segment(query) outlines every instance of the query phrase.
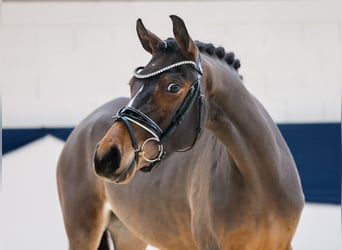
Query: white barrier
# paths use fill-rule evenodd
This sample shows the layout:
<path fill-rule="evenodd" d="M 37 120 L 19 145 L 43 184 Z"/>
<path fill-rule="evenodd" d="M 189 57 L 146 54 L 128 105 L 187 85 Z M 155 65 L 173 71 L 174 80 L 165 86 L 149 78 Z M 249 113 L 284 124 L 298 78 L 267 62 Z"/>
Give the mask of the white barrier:
<path fill-rule="evenodd" d="M 128 82 L 135 67 L 147 63 L 149 56 L 141 47 L 135 32 L 135 22 L 137 18 L 142 17 L 147 27 L 164 39 L 171 36 L 172 29 L 168 14 L 176 14 L 184 18 L 192 38 L 219 45 L 223 45 L 227 50 L 234 51 L 241 60 L 241 72 L 248 87 L 266 107 L 277 122 L 309 122 L 340 121 L 340 93 L 342 58 L 342 48 L 341 1 L 321 1 L 223 1 L 177 2 L 165 1 L 131 2 L 63 1 L 59 2 L 25 1 L 4 2 L 2 9 L 2 56 L 1 65 L 3 105 L 3 127 L 74 126 L 90 112 L 103 103 L 112 98 L 129 94 Z"/>

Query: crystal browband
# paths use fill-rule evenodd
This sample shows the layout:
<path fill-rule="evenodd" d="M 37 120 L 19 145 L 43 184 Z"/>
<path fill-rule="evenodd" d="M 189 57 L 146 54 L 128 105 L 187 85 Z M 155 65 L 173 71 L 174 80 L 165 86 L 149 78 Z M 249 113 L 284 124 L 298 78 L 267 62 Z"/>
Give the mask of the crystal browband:
<path fill-rule="evenodd" d="M 162 73 L 171 69 L 179 66 L 188 64 L 193 65 L 197 70 L 197 65 L 194 61 L 186 60 L 187 61 L 183 61 L 175 63 L 160 69 L 151 73 L 145 74 L 140 74 L 139 72 L 144 68 L 143 66 L 139 67 L 134 70 L 134 76 L 139 79 L 144 79 L 152 77 Z"/>

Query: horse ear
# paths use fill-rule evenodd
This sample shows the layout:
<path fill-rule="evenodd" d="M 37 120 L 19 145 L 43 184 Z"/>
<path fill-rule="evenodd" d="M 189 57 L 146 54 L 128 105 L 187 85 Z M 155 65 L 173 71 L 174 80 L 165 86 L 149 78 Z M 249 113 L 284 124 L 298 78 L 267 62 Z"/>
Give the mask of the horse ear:
<path fill-rule="evenodd" d="M 136 23 L 136 28 L 139 39 L 144 49 L 148 52 L 152 54 L 154 54 L 157 49 L 157 46 L 162 40 L 153 33 L 146 29 L 141 19 L 139 18 Z"/>
<path fill-rule="evenodd" d="M 189 35 L 184 22 L 181 18 L 175 15 L 170 15 L 173 25 L 173 32 L 179 46 L 183 55 L 192 59 L 196 61 L 198 56 L 199 51 L 198 51 L 197 47 Z"/>

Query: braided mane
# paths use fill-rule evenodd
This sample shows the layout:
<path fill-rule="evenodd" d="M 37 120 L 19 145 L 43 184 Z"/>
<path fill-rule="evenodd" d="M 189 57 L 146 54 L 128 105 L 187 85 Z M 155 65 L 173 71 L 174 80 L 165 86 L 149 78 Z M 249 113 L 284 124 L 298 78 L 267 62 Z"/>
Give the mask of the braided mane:
<path fill-rule="evenodd" d="M 235 53 L 231 52 L 226 53 L 224 48 L 220 46 L 219 47 L 215 47 L 212 43 L 205 43 L 195 40 L 197 41 L 194 41 L 200 52 L 205 53 L 212 56 L 215 56 L 220 59 L 224 60 L 227 64 L 231 66 L 237 71 L 241 66 L 240 60 L 236 58 L 235 57 Z M 158 50 L 166 52 L 173 52 L 177 50 L 178 49 L 178 45 L 175 39 L 173 38 L 169 38 L 164 41 L 159 43 L 158 46 Z"/>

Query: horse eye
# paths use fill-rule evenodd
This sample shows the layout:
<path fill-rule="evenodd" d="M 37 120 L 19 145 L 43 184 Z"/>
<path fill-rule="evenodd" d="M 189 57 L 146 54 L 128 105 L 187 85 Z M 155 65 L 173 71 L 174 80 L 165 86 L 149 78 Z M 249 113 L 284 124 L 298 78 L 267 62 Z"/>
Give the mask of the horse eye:
<path fill-rule="evenodd" d="M 181 88 L 181 86 L 175 83 L 172 83 L 168 85 L 167 90 L 168 92 L 173 93 L 177 93 Z"/>

